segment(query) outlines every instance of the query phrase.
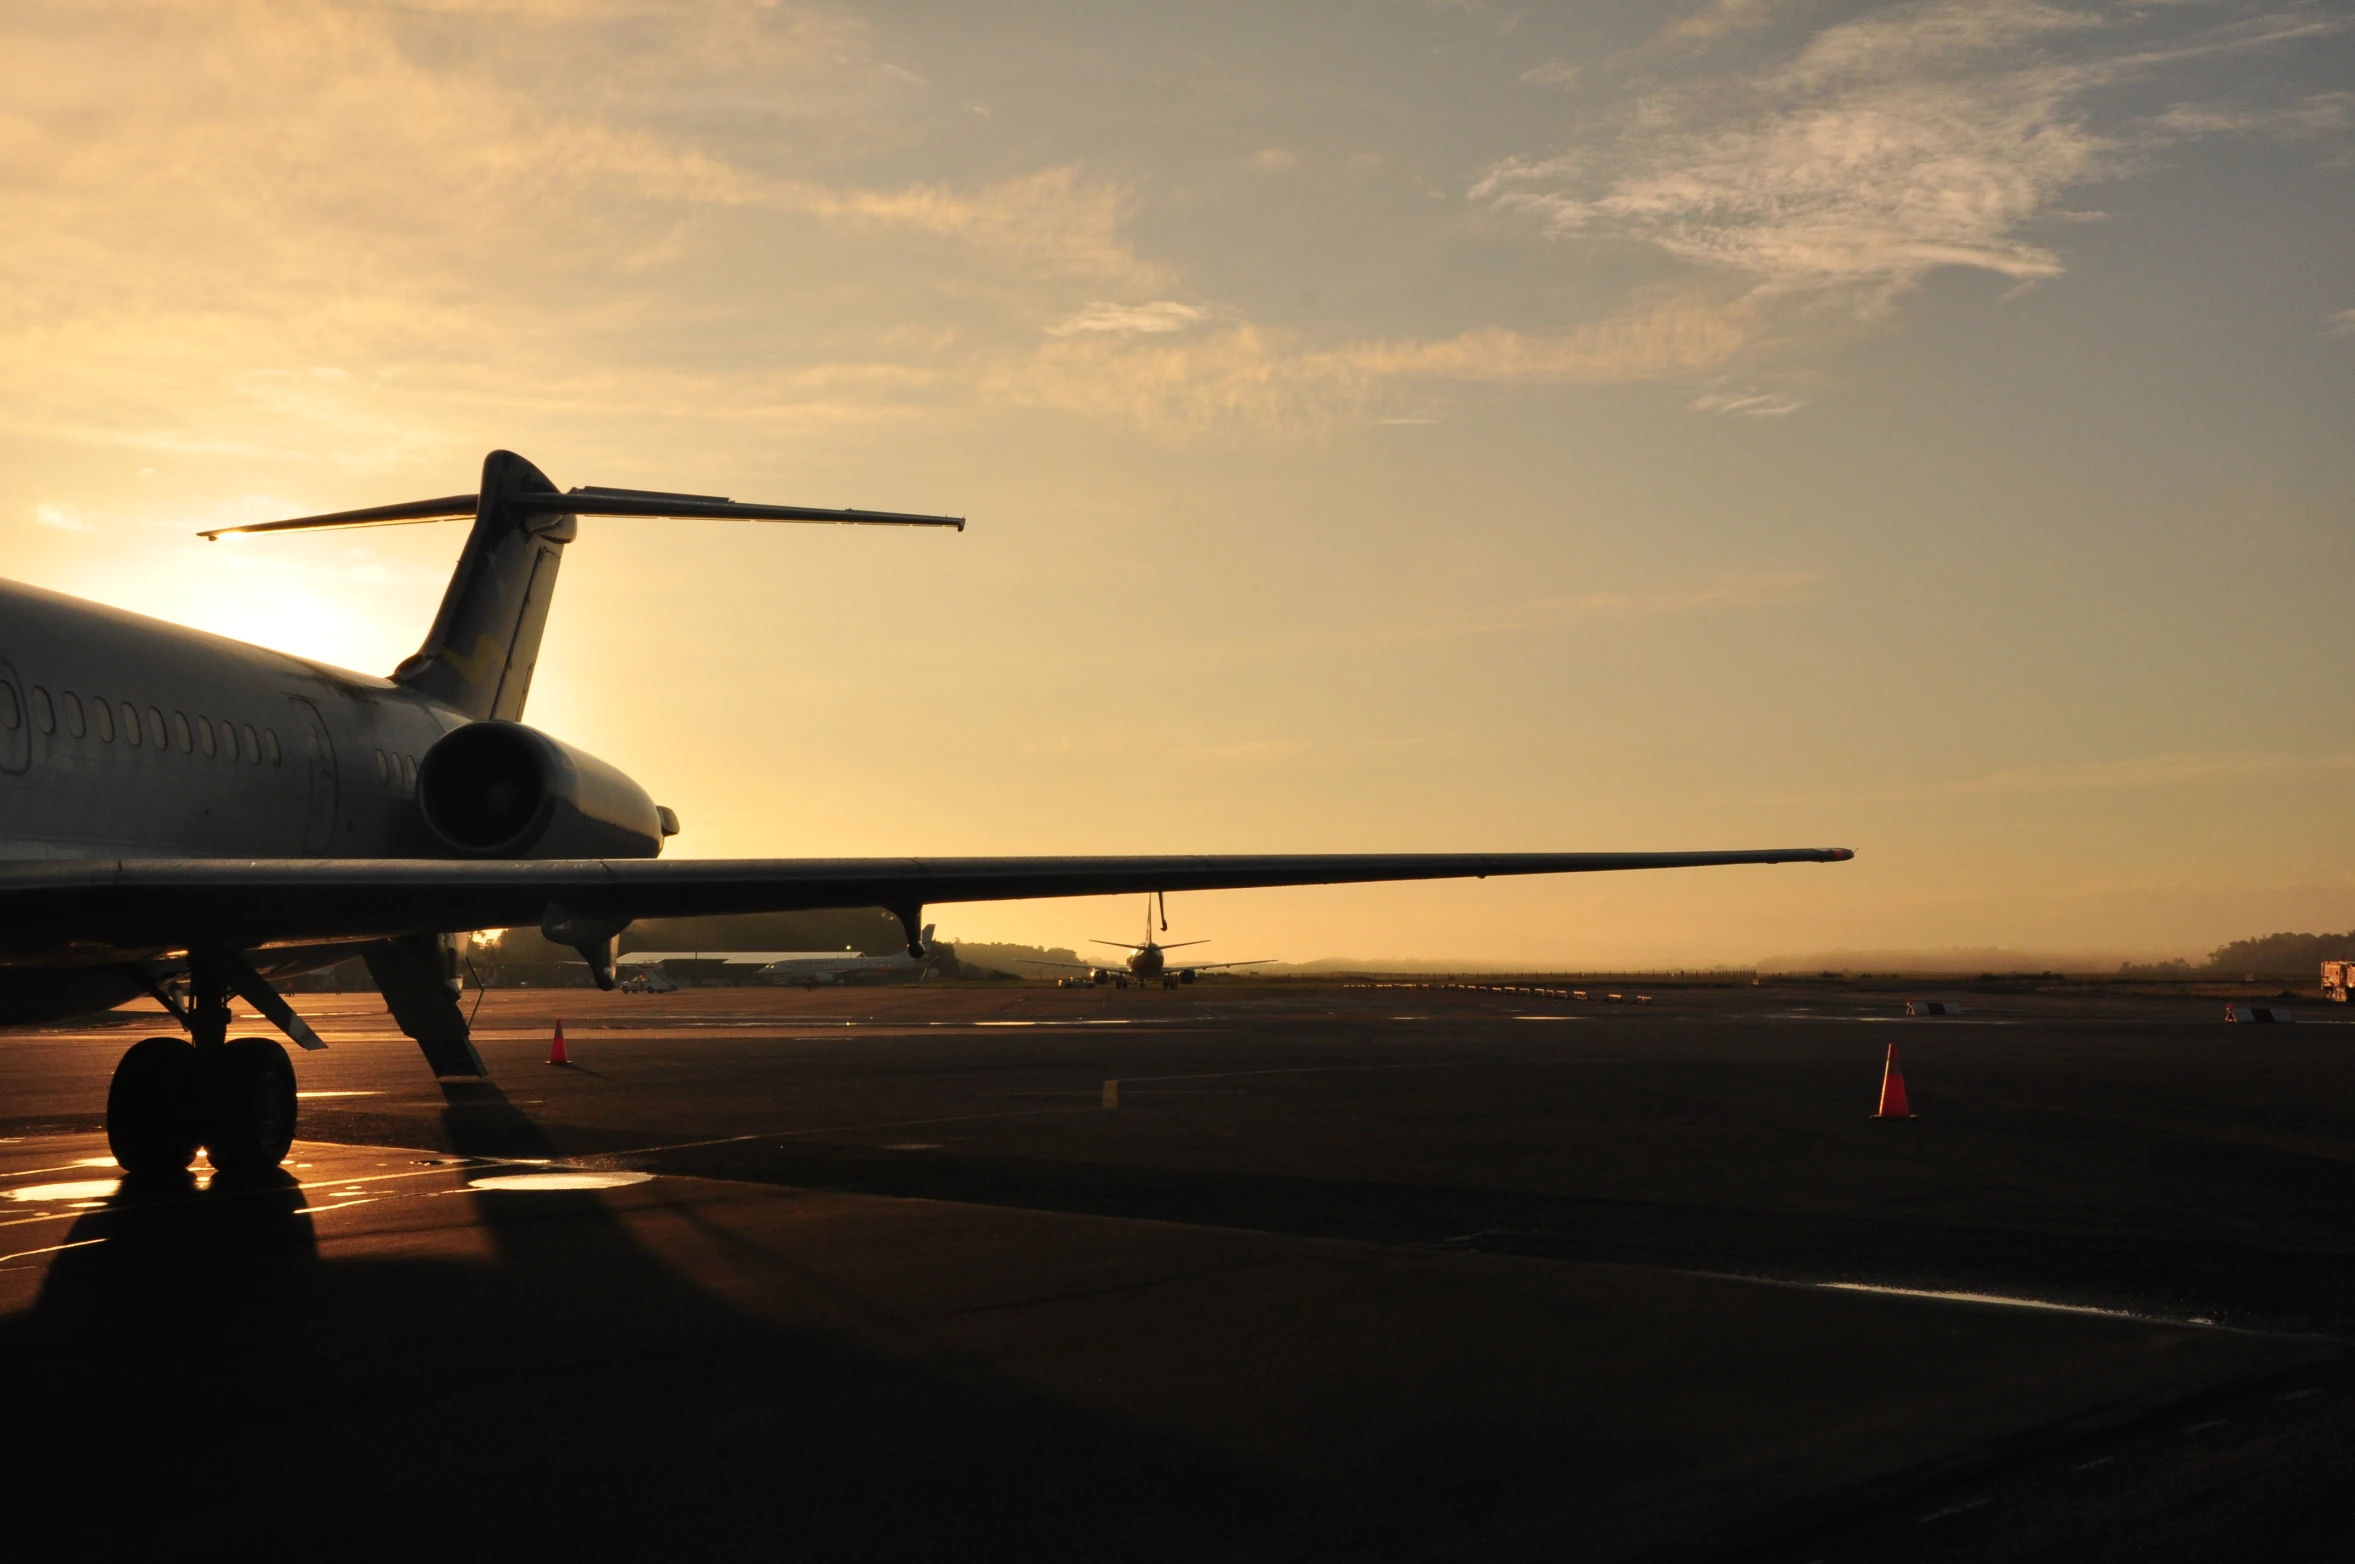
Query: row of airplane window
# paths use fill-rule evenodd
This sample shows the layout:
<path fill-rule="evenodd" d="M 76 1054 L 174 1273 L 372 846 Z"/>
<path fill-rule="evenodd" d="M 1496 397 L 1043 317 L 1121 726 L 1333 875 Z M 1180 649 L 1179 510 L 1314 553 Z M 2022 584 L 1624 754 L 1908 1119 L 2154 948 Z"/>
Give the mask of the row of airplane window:
<path fill-rule="evenodd" d="M 284 761 L 280 740 L 274 729 L 222 720 L 217 724 L 201 715 L 193 719 L 176 710 L 167 719 L 160 708 L 150 705 L 143 714 L 132 701 L 119 702 L 121 739 L 134 748 L 146 743 L 160 752 L 176 747 L 183 755 L 200 750 L 206 757 L 278 766 Z M 28 688 L 33 723 L 42 734 L 56 734 L 61 723 L 67 735 L 77 740 L 94 735 L 99 742 L 114 743 L 118 737 L 117 706 L 95 695 L 86 703 L 73 691 L 61 691 L 55 699 L 45 687 L 34 685 Z M 16 729 L 24 719 L 13 687 L 0 681 L 0 728 Z"/>

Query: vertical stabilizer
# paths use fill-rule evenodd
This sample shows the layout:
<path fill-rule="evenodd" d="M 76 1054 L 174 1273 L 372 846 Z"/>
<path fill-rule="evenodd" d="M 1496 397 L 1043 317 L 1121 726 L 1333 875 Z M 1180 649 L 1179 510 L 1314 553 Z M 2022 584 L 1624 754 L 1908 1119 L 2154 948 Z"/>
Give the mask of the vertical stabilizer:
<path fill-rule="evenodd" d="M 420 650 L 398 666 L 393 679 L 475 719 L 521 719 L 550 607 L 564 545 L 578 534 L 575 515 L 528 508 L 518 499 L 558 493 L 552 482 L 529 462 L 509 451 L 493 451 L 484 459 L 475 522 L 431 630 Z"/>

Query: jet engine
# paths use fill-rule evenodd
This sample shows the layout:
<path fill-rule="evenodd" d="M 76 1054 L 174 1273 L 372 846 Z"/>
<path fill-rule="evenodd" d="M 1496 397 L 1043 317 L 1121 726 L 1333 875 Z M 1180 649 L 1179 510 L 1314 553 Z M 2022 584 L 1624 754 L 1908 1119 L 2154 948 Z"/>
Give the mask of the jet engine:
<path fill-rule="evenodd" d="M 496 720 L 471 723 L 448 732 L 429 749 L 418 764 L 418 799 L 427 824 L 438 839 L 459 854 L 483 857 L 566 858 L 658 856 L 665 836 L 676 832 L 675 818 L 654 803 L 639 785 L 613 766 L 522 724 Z"/>
<path fill-rule="evenodd" d="M 1196 981 L 1196 970 L 1188 968 L 1179 970 L 1176 975 L 1178 982 L 1189 985 Z"/>

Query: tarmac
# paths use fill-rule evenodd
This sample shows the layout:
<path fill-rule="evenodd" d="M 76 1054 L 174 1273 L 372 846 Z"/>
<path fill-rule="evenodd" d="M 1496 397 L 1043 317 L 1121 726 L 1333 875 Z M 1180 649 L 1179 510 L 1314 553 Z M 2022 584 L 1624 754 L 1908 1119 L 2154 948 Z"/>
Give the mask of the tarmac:
<path fill-rule="evenodd" d="M 1905 1019 L 1900 995 L 1835 987 L 1658 989 L 1647 1006 L 1470 991 L 1243 982 L 1171 991 L 992 987 L 492 993 L 477 1021 L 489 1082 L 436 1082 L 370 995 L 301 998 L 330 1049 L 297 1056 L 304 1133 L 280 1178 L 122 1189 L 98 1118 L 115 1058 L 164 1019 L 150 1008 L 0 1039 L 0 1453 L 13 1480 L 0 1519 L 32 1556 L 112 1556 L 164 1543 L 252 1555 L 859 1558 L 1839 1560 L 2337 1558 L 2355 1485 L 2354 1033 L 2314 1005 L 2292 1026 L 2225 1025 L 2221 1001 L 1965 991 L 1961 1017 Z M 1871 1118 L 1888 1043 L 1900 1043 L 1917 1120 Z M 560 1017 L 574 1064 L 542 1064 Z"/>

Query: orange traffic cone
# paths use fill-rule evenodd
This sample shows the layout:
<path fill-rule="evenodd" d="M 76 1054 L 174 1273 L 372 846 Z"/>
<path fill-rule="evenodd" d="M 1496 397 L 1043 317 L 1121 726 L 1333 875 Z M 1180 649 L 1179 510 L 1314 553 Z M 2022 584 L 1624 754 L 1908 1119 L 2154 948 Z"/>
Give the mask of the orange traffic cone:
<path fill-rule="evenodd" d="M 570 1064 L 561 1019 L 555 1025 L 549 1056 L 546 1063 L 550 1065 L 564 1066 Z M 1902 1086 L 1899 1090 L 1899 1101 L 1902 1108 Z"/>
<path fill-rule="evenodd" d="M 1909 1119 L 1916 1117 L 1910 1111 L 1896 1043 L 1892 1043 L 1888 1048 L 1879 1107 L 1875 1117 L 1886 1119 Z"/>

